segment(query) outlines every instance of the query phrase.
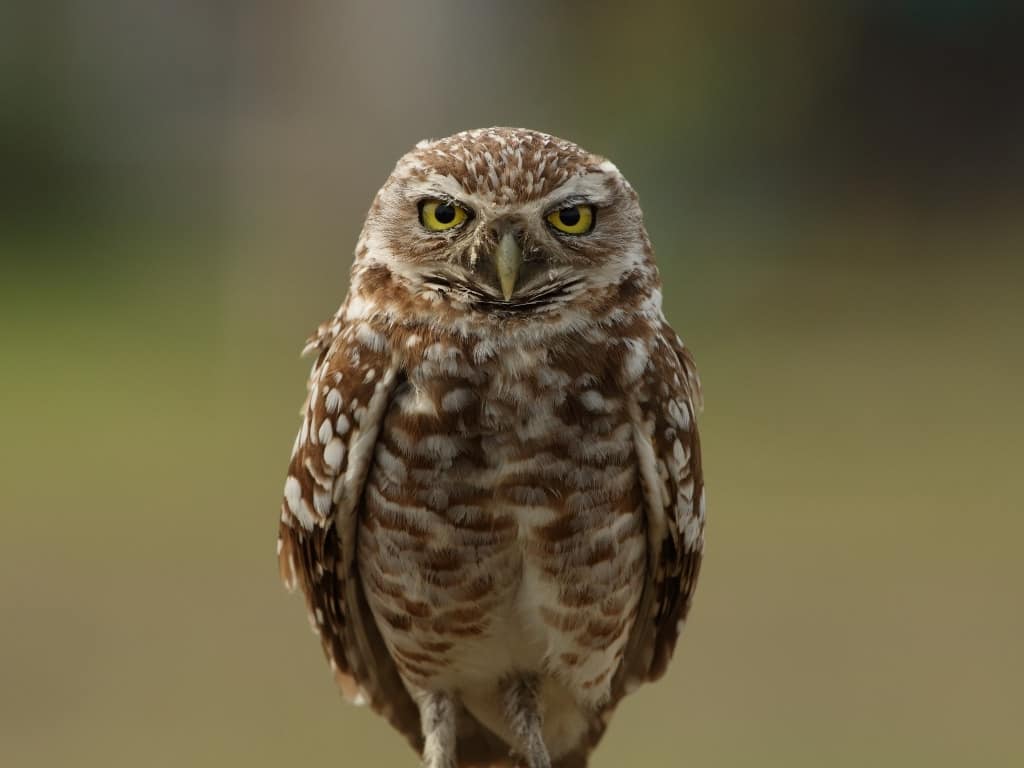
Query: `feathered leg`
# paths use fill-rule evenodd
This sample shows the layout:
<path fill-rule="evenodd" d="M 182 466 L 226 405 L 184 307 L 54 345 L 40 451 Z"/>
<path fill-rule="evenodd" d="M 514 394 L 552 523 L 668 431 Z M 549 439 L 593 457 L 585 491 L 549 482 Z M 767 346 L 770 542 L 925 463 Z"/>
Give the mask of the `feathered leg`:
<path fill-rule="evenodd" d="M 456 709 L 455 702 L 449 694 L 442 692 L 424 692 L 417 693 L 416 698 L 420 711 L 422 729 L 424 737 L 423 768 L 456 768 Z"/>
<path fill-rule="evenodd" d="M 518 750 L 526 760 L 528 768 L 551 768 L 551 761 L 542 734 L 542 718 L 539 708 L 538 694 L 539 682 L 535 675 L 511 677 L 503 684 L 502 691 L 506 722 L 514 735 L 518 742 Z"/>

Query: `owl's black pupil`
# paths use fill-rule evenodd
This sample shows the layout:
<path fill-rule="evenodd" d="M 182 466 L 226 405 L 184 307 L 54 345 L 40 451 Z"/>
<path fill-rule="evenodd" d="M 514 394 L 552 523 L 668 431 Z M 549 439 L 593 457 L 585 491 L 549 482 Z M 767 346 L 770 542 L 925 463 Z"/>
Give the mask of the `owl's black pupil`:
<path fill-rule="evenodd" d="M 581 217 L 580 212 L 578 207 L 573 207 L 560 210 L 559 217 L 563 225 L 571 227 L 579 223 Z"/>
<path fill-rule="evenodd" d="M 442 203 L 437 206 L 434 211 L 434 216 L 439 223 L 446 224 L 450 223 L 455 220 L 456 212 L 454 206 L 446 203 Z"/>

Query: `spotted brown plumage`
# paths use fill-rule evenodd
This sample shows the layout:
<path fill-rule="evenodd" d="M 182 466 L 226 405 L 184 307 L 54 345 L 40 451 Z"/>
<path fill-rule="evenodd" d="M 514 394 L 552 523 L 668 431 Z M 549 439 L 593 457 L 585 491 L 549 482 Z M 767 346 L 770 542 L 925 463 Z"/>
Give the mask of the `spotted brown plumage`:
<path fill-rule="evenodd" d="M 689 607 L 702 557 L 705 504 L 696 420 L 701 391 L 691 356 L 662 314 L 660 282 L 635 192 L 611 163 L 563 140 L 521 129 L 487 129 L 422 143 L 401 160 L 371 206 L 357 249 L 349 294 L 336 316 L 319 328 L 307 347 L 317 355 L 286 482 L 278 545 L 282 574 L 289 587 L 302 587 L 313 625 L 346 698 L 368 703 L 406 736 L 430 768 L 479 765 L 584 766 L 619 699 L 639 684 L 663 674 Z M 444 217 L 424 222 L 423 205 L 430 201 Z"/>

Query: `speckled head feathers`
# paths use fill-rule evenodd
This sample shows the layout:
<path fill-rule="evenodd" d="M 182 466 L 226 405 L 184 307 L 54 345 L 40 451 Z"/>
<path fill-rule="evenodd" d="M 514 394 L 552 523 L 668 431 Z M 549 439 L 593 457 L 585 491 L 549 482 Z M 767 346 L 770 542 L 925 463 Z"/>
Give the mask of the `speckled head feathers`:
<path fill-rule="evenodd" d="M 535 319 L 554 320 L 562 310 L 611 311 L 625 296 L 631 305 L 652 297 L 659 301 L 656 271 L 637 196 L 613 163 L 566 140 L 532 130 L 512 128 L 489 128 L 465 131 L 446 138 L 421 142 L 401 158 L 373 202 L 357 247 L 352 284 L 356 309 L 364 312 L 368 303 L 359 299 L 372 291 L 379 296 L 385 289 L 394 304 L 403 305 L 403 317 L 430 317 L 437 321 L 450 317 L 464 326 L 487 326 L 515 315 L 517 325 Z M 517 263 L 515 290 L 504 296 L 495 258 L 499 241 L 506 233 L 514 237 Z M 422 222 L 423 206 L 432 201 L 459 208 L 465 220 L 450 228 L 433 231 Z M 552 213 L 581 206 L 594 223 L 585 232 L 563 232 L 551 225 Z"/>
<path fill-rule="evenodd" d="M 457 179 L 466 193 L 489 197 L 497 205 L 529 202 L 549 194 L 567 182 L 570 178 L 588 173 L 619 175 L 613 164 L 571 142 L 529 129 L 496 127 L 464 131 L 442 139 L 421 141 L 398 162 L 396 174 L 406 173 L 424 180 L 434 174 Z"/>

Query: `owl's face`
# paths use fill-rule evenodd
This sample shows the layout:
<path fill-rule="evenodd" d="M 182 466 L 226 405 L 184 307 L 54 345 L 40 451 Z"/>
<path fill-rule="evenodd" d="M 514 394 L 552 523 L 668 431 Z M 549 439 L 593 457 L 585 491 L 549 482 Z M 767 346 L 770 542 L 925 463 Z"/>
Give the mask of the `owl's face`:
<path fill-rule="evenodd" d="M 429 301 L 435 309 L 444 304 L 482 320 L 541 314 L 591 301 L 636 274 L 646 276 L 653 271 L 651 252 L 636 194 L 611 162 L 554 137 L 528 130 L 497 128 L 464 132 L 445 139 L 421 143 L 401 159 L 372 204 L 357 251 L 356 271 L 385 267 L 408 295 Z"/>

